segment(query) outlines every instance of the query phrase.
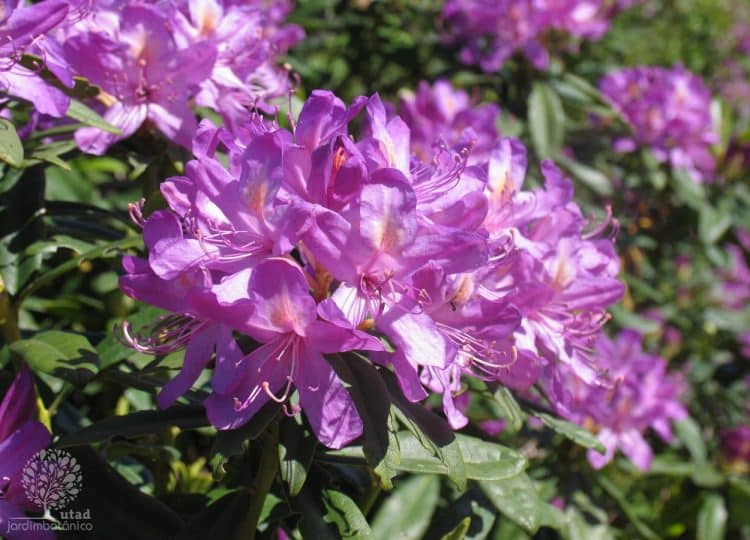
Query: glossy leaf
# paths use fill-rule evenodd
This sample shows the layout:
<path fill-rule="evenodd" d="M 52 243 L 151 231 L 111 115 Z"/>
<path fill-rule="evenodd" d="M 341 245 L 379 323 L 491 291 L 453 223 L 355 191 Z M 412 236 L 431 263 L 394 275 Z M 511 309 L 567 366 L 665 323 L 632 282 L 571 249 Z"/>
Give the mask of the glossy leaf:
<path fill-rule="evenodd" d="M 374 366 L 364 359 L 356 355 L 332 355 L 330 360 L 339 377 L 350 386 L 350 393 L 364 425 L 363 450 L 368 462 L 373 468 L 384 489 L 390 489 L 392 479 L 396 474 L 396 468 L 399 460 L 398 447 L 395 436 L 396 430 L 390 414 L 390 401 L 387 389 Z"/>
<path fill-rule="evenodd" d="M 377 512 L 371 526 L 374 537 L 379 540 L 391 540 L 395 538 L 406 540 L 420 540 L 427 529 L 434 513 L 438 502 L 440 482 L 436 476 L 428 475 L 417 475 L 408 478 L 399 483 Z"/>
<path fill-rule="evenodd" d="M 0 159 L 12 166 L 19 167 L 23 161 L 24 155 L 23 146 L 14 126 L 9 120 L 0 117 Z"/>
<path fill-rule="evenodd" d="M 527 416 L 523 411 L 510 390 L 504 387 L 499 387 L 493 395 L 495 401 L 501 409 L 503 414 L 504 419 L 508 422 L 509 427 L 514 431 L 520 431 Z"/>
<path fill-rule="evenodd" d="M 324 520 L 335 525 L 342 539 L 363 540 L 375 538 L 365 517 L 354 501 L 342 492 L 332 489 L 326 489 L 322 491 L 322 501 L 326 512 L 324 516 Z"/>
<path fill-rule="evenodd" d="M 108 122 L 100 115 L 95 111 L 77 100 L 72 100 L 66 114 L 67 116 L 71 118 L 87 125 L 93 127 L 118 135 L 120 134 L 120 130 Z"/>
<path fill-rule="evenodd" d="M 565 116 L 562 105 L 558 96 L 549 86 L 538 81 L 533 87 L 528 100 L 528 112 L 530 133 L 535 151 L 540 158 L 551 158 L 557 156 L 562 147 L 565 133 Z"/>
<path fill-rule="evenodd" d="M 302 427 L 301 422 L 296 422 L 292 419 L 285 419 L 280 428 L 279 459 L 281 478 L 287 484 L 290 496 L 295 496 L 300 492 L 307 478 L 307 472 L 311 465 L 318 442 L 316 438 Z"/>
<path fill-rule="evenodd" d="M 536 532 L 541 525 L 542 517 L 542 505 L 546 504 L 539 496 L 531 479 L 524 472 L 502 480 L 485 480 L 479 482 L 480 487 L 495 506 L 502 514 L 516 523 L 525 530 L 532 533 Z"/>
<path fill-rule="evenodd" d="M 552 416 L 544 413 L 535 413 L 535 416 L 539 418 L 545 425 L 560 434 L 578 444 L 587 448 L 591 448 L 602 454 L 606 453 L 603 445 L 595 435 L 581 427 L 572 423 Z"/>
<path fill-rule="evenodd" d="M 32 338 L 18 341 L 11 344 L 11 350 L 23 358 L 33 369 L 59 377 L 77 385 L 81 386 L 95 376 L 99 368 L 99 359 L 95 350 L 86 337 L 76 334 L 54 330 L 38 333 Z"/>

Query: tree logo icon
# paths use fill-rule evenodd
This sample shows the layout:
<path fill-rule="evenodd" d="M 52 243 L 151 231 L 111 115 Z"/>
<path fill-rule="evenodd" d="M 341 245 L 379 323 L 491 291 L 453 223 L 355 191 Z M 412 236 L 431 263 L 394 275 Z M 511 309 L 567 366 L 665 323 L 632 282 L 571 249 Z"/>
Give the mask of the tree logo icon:
<path fill-rule="evenodd" d="M 56 449 L 43 450 L 34 455 L 25 465 L 21 477 L 21 482 L 28 500 L 44 512 L 44 517 L 56 521 L 51 514 L 51 510 L 59 510 L 64 508 L 76 498 L 82 489 L 82 475 L 80 465 L 75 458 L 65 451 Z"/>

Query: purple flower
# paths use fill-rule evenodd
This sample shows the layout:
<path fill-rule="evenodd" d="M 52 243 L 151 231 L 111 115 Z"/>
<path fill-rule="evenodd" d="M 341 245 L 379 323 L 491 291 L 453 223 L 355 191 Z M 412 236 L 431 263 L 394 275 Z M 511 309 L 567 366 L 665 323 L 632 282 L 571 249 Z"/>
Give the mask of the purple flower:
<path fill-rule="evenodd" d="M 735 310 L 741 310 L 746 308 L 750 299 L 750 267 L 747 262 L 745 256 L 747 248 L 743 249 L 740 245 L 729 244 L 725 248 L 729 254 L 730 264 L 729 268 L 721 273 L 722 278 L 720 295 L 725 307 Z M 742 230 L 738 230 L 738 237 L 743 238 L 748 233 Z"/>
<path fill-rule="evenodd" d="M 609 19 L 616 11 L 608 8 L 607 3 L 601 0 L 448 0 L 444 6 L 442 14 L 449 24 L 452 40 L 464 44 L 460 54 L 463 63 L 478 64 L 486 72 L 497 71 L 515 52 L 522 52 L 537 69 L 547 69 L 549 62 L 549 54 L 543 43 L 545 33 L 551 29 L 566 31 L 573 36 L 588 39 L 600 39 L 609 28 Z"/>
<path fill-rule="evenodd" d="M 494 104 L 474 106 L 465 91 L 455 89 L 446 80 L 439 80 L 431 87 L 424 81 L 420 83 L 415 93 L 404 96 L 399 105 L 399 113 L 411 131 L 411 151 L 423 162 L 429 162 L 442 146 L 447 146 L 458 153 L 465 148 L 471 148 L 470 163 L 486 160 L 488 153 L 498 139 L 499 135 L 496 125 L 500 109 Z"/>
<path fill-rule="evenodd" d="M 714 130 L 710 110 L 711 95 L 701 79 L 678 65 L 671 69 L 643 66 L 634 68 L 621 69 L 608 74 L 599 83 L 599 88 L 633 130 L 632 137 L 624 137 L 615 142 L 615 150 L 625 152 L 633 151 L 637 146 L 648 146 L 659 161 L 669 163 L 674 167 L 686 170 L 696 182 L 711 181 L 716 167 L 709 147 L 718 141 L 718 136 Z"/>
<path fill-rule="evenodd" d="M 213 44 L 217 51 L 217 58 L 210 76 L 202 82 L 196 100 L 199 105 L 211 108 L 221 113 L 232 131 L 236 131 L 247 119 L 247 109 L 258 107 L 266 111 L 276 110 L 268 103 L 269 99 L 287 94 L 290 88 L 287 71 L 275 65 L 275 58 L 305 37 L 302 29 L 295 25 L 281 25 L 292 6 L 287 2 L 258 2 L 242 3 L 225 0 L 184 0 L 179 2 L 172 16 L 177 43 L 183 48 L 205 40 Z"/>
<path fill-rule="evenodd" d="M 682 401 L 685 391 L 685 381 L 677 374 L 667 374 L 667 360 L 642 351 L 642 336 L 634 330 L 624 330 L 613 341 L 601 334 L 596 343 L 596 356 L 599 366 L 606 369 L 609 383 L 598 386 L 571 385 L 572 400 L 564 414 L 583 425 L 593 427 L 606 450 L 604 456 L 590 449 L 587 457 L 592 466 L 598 469 L 610 462 L 616 450 L 620 449 L 639 469 L 646 470 L 651 467 L 652 451 L 643 434 L 651 427 L 666 443 L 673 439 L 670 422 L 687 417 L 687 411 Z"/>
<path fill-rule="evenodd" d="M 195 87 L 210 75 L 216 56 L 215 46 L 205 41 L 181 49 L 177 47 L 166 16 L 156 7 L 132 2 L 118 11 L 96 11 L 89 19 L 79 23 L 80 31 L 76 31 L 64 41 L 64 51 L 70 64 L 77 74 L 82 75 L 103 90 L 98 99 L 105 108 L 104 118 L 122 131 L 119 136 L 91 127 L 79 129 L 75 136 L 80 148 L 93 154 L 103 154 L 110 145 L 133 134 L 147 119 L 154 123 L 162 133 L 177 143 L 189 147 L 197 125 L 194 114 L 188 105 Z"/>
<path fill-rule="evenodd" d="M 750 359 L 750 330 L 741 334 L 739 338 L 741 346 L 741 353 L 745 358 Z"/>
<path fill-rule="evenodd" d="M 737 467 L 741 471 L 747 472 L 750 461 L 750 426 L 745 425 L 742 425 L 723 430 L 721 434 L 721 446 L 722 452 L 726 460 Z"/>
<path fill-rule="evenodd" d="M 25 510 L 34 511 L 39 509 L 27 500 L 21 484 L 21 475 L 25 465 L 35 454 L 49 445 L 50 435 L 46 428 L 36 420 L 36 399 L 31 372 L 25 365 L 15 378 L 11 386 L 0 404 L 0 532 L 10 540 L 25 538 L 32 538 L 27 532 L 15 531 L 8 526 L 9 520 L 23 518 Z M 55 538 L 51 531 L 46 534 L 35 532 L 33 538 Z"/>
<path fill-rule="evenodd" d="M 254 308 L 240 328 L 262 345 L 250 353 L 230 364 L 222 363 L 217 366 L 213 380 L 214 392 L 206 403 L 209 418 L 219 429 L 232 429 L 246 423 L 269 399 L 283 404 L 289 397 L 293 386 L 299 392 L 299 403 L 319 440 L 330 448 L 340 448 L 362 434 L 362 421 L 347 390 L 323 355 L 354 350 L 381 350 L 382 346 L 376 338 L 352 328 L 330 300 L 316 305 L 303 271 L 295 262 L 282 258 L 271 258 L 259 265 L 252 273 L 247 284 L 248 297 Z"/>
<path fill-rule="evenodd" d="M 71 101 L 64 93 L 45 82 L 36 72 L 20 65 L 19 62 L 23 53 L 28 51 L 36 53 L 38 47 L 43 41 L 45 34 L 64 21 L 68 11 L 68 4 L 61 0 L 48 0 L 26 7 L 19 7 L 17 2 L 5 2 L 0 11 L 0 59 L 0 89 L 9 95 L 29 101 L 33 104 L 36 112 L 58 117 L 64 116 Z M 54 64 L 50 61 L 47 66 L 54 70 Z"/>

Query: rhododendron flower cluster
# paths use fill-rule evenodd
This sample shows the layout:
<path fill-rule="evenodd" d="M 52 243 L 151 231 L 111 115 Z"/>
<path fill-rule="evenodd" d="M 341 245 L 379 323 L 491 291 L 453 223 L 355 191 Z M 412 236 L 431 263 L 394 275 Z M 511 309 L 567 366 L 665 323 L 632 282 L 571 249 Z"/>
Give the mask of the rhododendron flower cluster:
<path fill-rule="evenodd" d="M 491 72 L 499 70 L 510 57 L 517 52 L 522 52 L 537 69 L 547 69 L 550 60 L 549 53 L 544 44 L 545 38 L 544 34 L 550 30 L 564 31 L 575 37 L 595 40 L 601 38 L 609 28 L 609 21 L 619 6 L 604 0 L 448 0 L 443 9 L 443 17 L 448 23 L 453 40 L 465 44 L 460 54 L 462 61 L 469 64 L 479 64 L 484 71 Z"/>
<path fill-rule="evenodd" d="M 455 429 L 467 422 L 452 400 L 463 390 L 462 377 L 472 376 L 524 390 L 538 383 L 552 400 L 568 400 L 562 377 L 575 377 L 583 385 L 598 384 L 602 374 L 590 352 L 593 341 L 608 317 L 605 309 L 620 298 L 619 265 L 606 225 L 590 228 L 572 199 L 573 187 L 551 161 L 543 162 L 544 188 L 523 190 L 527 155 L 519 140 L 497 137 L 482 159 L 472 157 L 472 133 L 487 132 L 482 124 L 457 130 L 448 115 L 435 128 L 433 149 L 418 114 L 390 117 L 378 95 L 358 98 L 348 107 L 330 92 L 316 91 L 307 99 L 291 132 L 258 119 L 242 141 L 205 121 L 194 140 L 195 160 L 187 164 L 184 177 L 172 177 L 160 185 L 169 207 L 144 218 L 138 205 L 132 215 L 142 225 L 149 258 L 126 257 L 120 286 L 127 294 L 175 313 L 158 323 L 152 336 L 135 335 L 126 324 L 125 337 L 141 351 L 163 353 L 186 347 L 183 370 L 163 387 L 159 401 L 165 407 L 189 389 L 213 358 L 212 393 L 205 403 L 210 421 L 221 430 L 242 426 L 268 401 L 282 402 L 289 414 L 302 409 L 320 441 L 337 449 L 361 435 L 363 424 L 350 394 L 324 355 L 359 351 L 375 364 L 394 371 L 405 397 L 420 402 L 431 391 L 442 394 L 446 417 Z M 434 106 L 450 112 L 455 92 L 439 85 L 433 97 L 426 86 L 419 91 Z M 228 169 L 221 163 L 218 150 L 228 153 Z"/>
<path fill-rule="evenodd" d="M 45 83 L 35 74 L 15 63 L 21 52 L 37 53 L 61 81 L 72 87 L 72 75 L 83 76 L 101 91 L 90 104 L 121 132 L 117 134 L 92 127 L 81 128 L 74 134 L 79 147 L 88 153 L 103 154 L 112 143 L 130 136 L 147 120 L 170 140 L 189 148 L 197 126 L 191 105 L 207 107 L 221 114 L 227 125 L 239 130 L 237 123 L 247 116 L 247 109 L 273 110 L 270 99 L 287 94 L 291 84 L 286 70 L 276 65 L 276 57 L 302 38 L 303 32 L 298 26 L 282 24 L 292 5 L 287 2 L 236 2 L 229 0 L 171 0 L 152 4 L 131 0 L 120 2 L 98 1 L 67 2 L 45 0 L 32 7 L 15 9 L 1 24 L 6 35 L 3 55 L 14 63 L 0 74 L 10 94 L 34 101 L 38 113 L 62 116 L 67 111 L 69 100 L 63 93 Z M 27 52 L 20 47 L 29 43 L 34 44 Z"/>
<path fill-rule="evenodd" d="M 14 531 L 8 524 L 11 520 L 17 520 L 25 517 L 24 510 L 35 511 L 40 510 L 27 500 L 21 482 L 23 468 L 29 459 L 49 445 L 51 437 L 45 426 L 36 420 L 36 397 L 31 372 L 25 364 L 0 403 L 0 527 L 9 540 L 16 538 L 29 538 L 28 533 L 21 530 Z M 33 538 L 55 538 L 51 531 L 38 531 Z"/>
<path fill-rule="evenodd" d="M 636 330 L 627 329 L 611 340 L 602 333 L 597 340 L 595 348 L 600 367 L 607 370 L 611 385 L 591 386 L 582 386 L 573 378 L 566 383 L 573 396 L 568 410 L 559 410 L 562 414 L 584 426 L 594 429 L 606 450 L 604 455 L 589 449 L 587 456 L 592 466 L 598 469 L 610 462 L 618 448 L 639 468 L 645 470 L 650 468 L 653 455 L 652 449 L 643 436 L 650 427 L 666 442 L 671 442 L 673 437 L 670 422 L 686 418 L 687 412 L 683 402 L 686 384 L 680 374 L 667 372 L 667 360 L 642 350 L 642 337 Z"/>
<path fill-rule="evenodd" d="M 696 182 L 709 181 L 713 179 L 715 164 L 710 147 L 719 140 L 714 128 L 710 110 L 711 94 L 701 79 L 680 66 L 669 69 L 658 67 L 641 66 L 614 71 L 603 77 L 598 85 L 601 91 L 632 129 L 632 135 L 615 141 L 615 150 L 622 152 L 630 152 L 641 146 L 649 147 L 658 160 L 687 171 Z"/>

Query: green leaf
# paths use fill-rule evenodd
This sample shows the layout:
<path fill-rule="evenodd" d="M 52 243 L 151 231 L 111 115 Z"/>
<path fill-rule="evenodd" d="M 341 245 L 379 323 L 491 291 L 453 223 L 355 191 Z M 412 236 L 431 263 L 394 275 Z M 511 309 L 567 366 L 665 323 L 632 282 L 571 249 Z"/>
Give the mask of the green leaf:
<path fill-rule="evenodd" d="M 675 191 L 679 196 L 683 202 L 692 208 L 701 211 L 705 205 L 707 200 L 705 187 L 695 182 L 685 170 L 677 168 L 673 170 L 671 175 L 672 185 Z"/>
<path fill-rule="evenodd" d="M 465 465 L 461 451 L 453 434 L 448 438 L 436 441 L 424 433 L 415 421 L 416 417 L 411 417 L 395 407 L 394 413 L 401 423 L 405 425 L 410 432 L 402 432 L 397 436 L 400 452 L 400 461 L 395 467 L 401 471 L 426 472 L 420 468 L 426 466 L 426 460 L 432 460 L 436 459 L 438 463 L 432 463 L 434 473 L 446 474 L 460 490 L 465 489 L 467 477 Z"/>
<path fill-rule="evenodd" d="M 707 451 L 698 425 L 690 416 L 685 419 L 678 421 L 673 424 L 678 438 L 685 444 L 694 462 L 699 463 L 705 462 L 707 458 Z"/>
<path fill-rule="evenodd" d="M 112 125 L 96 112 L 79 101 L 72 99 L 66 115 L 71 118 L 79 121 L 89 126 L 97 128 L 116 135 L 120 135 L 121 133 L 120 129 Z"/>
<path fill-rule="evenodd" d="M 525 414 L 509 389 L 501 386 L 497 390 L 493 395 L 495 402 L 500 406 L 504 418 L 508 423 L 509 426 L 515 433 L 521 429 L 526 418 Z"/>
<path fill-rule="evenodd" d="M 439 496 L 440 483 L 437 477 L 430 475 L 417 475 L 406 479 L 399 483 L 380 508 L 377 513 L 372 523 L 372 532 L 377 540 L 391 540 L 397 538 L 401 540 L 420 540 L 426 532 L 436 508 Z"/>
<path fill-rule="evenodd" d="M 353 354 L 333 355 L 328 358 L 335 371 L 347 386 L 364 426 L 363 445 L 362 449 L 368 462 L 378 477 L 384 489 L 389 489 L 393 486 L 391 481 L 397 472 L 396 466 L 399 460 L 398 445 L 395 437 L 396 429 L 390 414 L 391 403 L 387 389 L 377 369 L 365 359 Z"/>
<path fill-rule="evenodd" d="M 531 533 L 536 532 L 541 525 L 542 517 L 542 507 L 545 503 L 540 497 L 533 483 L 526 473 L 521 473 L 512 477 L 501 480 L 485 480 L 479 482 L 480 487 L 498 510 L 525 530 Z"/>
<path fill-rule="evenodd" d="M 696 463 L 692 464 L 692 469 L 691 480 L 698 486 L 708 488 L 715 488 L 723 484 L 725 480 L 724 477 L 715 466 L 706 462 L 701 463 Z"/>
<path fill-rule="evenodd" d="M 642 537 L 648 540 L 658 540 L 658 535 L 640 518 L 636 509 L 625 494 L 620 487 L 607 477 L 603 475 L 596 475 L 596 480 L 605 491 L 609 495 L 617 502 L 622 509 L 625 515 Z"/>
<path fill-rule="evenodd" d="M 82 262 L 94 260 L 99 258 L 112 257 L 120 254 L 122 250 L 133 248 L 142 245 L 142 238 L 139 236 L 128 237 L 108 243 L 102 244 L 59 265 L 39 276 L 20 292 L 17 303 L 20 305 L 24 299 L 32 295 L 38 290 L 51 282 L 58 277 L 77 268 Z"/>
<path fill-rule="evenodd" d="M 711 493 L 706 496 L 697 517 L 697 540 L 721 540 L 725 538 L 725 532 L 728 515 L 724 500 L 722 496 L 715 493 Z"/>
<path fill-rule="evenodd" d="M 501 480 L 514 477 L 527 468 L 527 460 L 517 451 L 499 444 L 487 442 L 480 439 L 461 434 L 456 435 L 466 468 L 467 477 L 476 480 Z"/>
<path fill-rule="evenodd" d="M 603 455 L 606 451 L 604 446 L 595 435 L 581 427 L 565 420 L 560 419 L 545 413 L 535 413 L 534 415 L 540 419 L 545 425 L 563 436 L 584 447 L 593 449 Z"/>
<path fill-rule="evenodd" d="M 420 404 L 412 403 L 405 399 L 393 374 L 384 370 L 380 372 L 393 402 L 393 413 L 400 423 L 404 425 L 426 450 L 443 464 L 449 478 L 459 490 L 465 490 L 467 477 L 465 465 L 461 451 L 454 433 L 445 420 L 425 408 Z"/>
<path fill-rule="evenodd" d="M 721 238 L 732 225 L 732 216 L 730 211 L 725 208 L 721 208 L 715 209 L 707 204 L 701 208 L 699 215 L 699 224 L 698 229 L 701 240 L 706 244 L 714 244 Z"/>
<path fill-rule="evenodd" d="M 504 446 L 461 434 L 456 434 L 456 441 L 462 457 L 466 478 L 480 480 L 501 480 L 516 476 L 527 467 L 526 459 L 516 451 Z M 396 435 L 397 445 L 400 449 L 400 461 L 393 466 L 397 471 L 430 474 L 451 475 L 451 467 L 439 458 L 410 431 L 401 431 Z M 358 446 L 349 446 L 337 451 L 328 451 L 322 455 L 330 459 L 364 459 L 363 449 Z"/>
<path fill-rule="evenodd" d="M 552 158 L 558 155 L 563 145 L 565 132 L 565 116 L 561 102 L 557 94 L 546 84 L 537 81 L 533 86 L 528 102 L 528 111 L 529 125 L 532 142 L 539 158 Z"/>
<path fill-rule="evenodd" d="M 318 443 L 316 438 L 309 433 L 305 431 L 298 418 L 291 419 L 287 418 L 282 422 L 280 430 L 279 455 L 280 472 L 282 479 L 287 485 L 291 496 L 296 496 L 301 490 L 307 478 L 307 472 L 311 465 Z"/>
<path fill-rule="evenodd" d="M 270 402 L 265 405 L 255 414 L 250 422 L 234 430 L 222 430 L 217 432 L 215 440 L 209 455 L 209 465 L 215 478 L 219 479 L 223 478 L 227 471 L 225 466 L 230 458 L 243 454 L 249 445 L 249 441 L 254 440 L 261 436 L 280 413 L 281 407 L 278 403 Z"/>
<path fill-rule="evenodd" d="M 334 524 L 337 528 L 342 539 L 350 539 L 354 540 L 367 539 L 373 539 L 374 536 L 366 519 L 355 502 L 345 494 L 339 491 L 331 489 L 324 489 L 322 492 L 322 501 L 326 512 L 323 519 L 327 522 Z"/>
<path fill-rule="evenodd" d="M 580 511 L 573 506 L 569 506 L 566 510 L 565 514 L 567 523 L 567 536 L 568 540 L 614 540 L 611 529 L 604 523 L 597 524 L 593 525 L 588 522 Z"/>
<path fill-rule="evenodd" d="M 299 524 L 299 530 L 303 539 L 309 538 L 317 540 L 338 540 L 340 536 L 336 533 L 336 529 L 327 522 L 323 516 L 323 512 L 318 501 L 321 497 L 315 497 L 311 494 L 310 489 L 306 488 L 300 492 L 300 495 L 293 500 L 294 510 L 302 515 Z"/>
<path fill-rule="evenodd" d="M 51 142 L 33 150 L 29 158 L 24 161 L 24 166 L 30 166 L 38 163 L 42 161 L 58 166 L 67 171 L 73 170 L 60 156 L 76 148 L 77 144 L 75 140 L 59 141 Z"/>
<path fill-rule="evenodd" d="M 18 341 L 11 344 L 11 349 L 20 356 L 35 370 L 53 375 L 68 381 L 77 386 L 82 386 L 95 376 L 99 368 L 99 359 L 94 348 L 89 342 L 87 338 L 81 335 L 53 330 L 39 333 L 32 338 Z"/>
<path fill-rule="evenodd" d="M 441 540 L 462 540 L 465 538 L 468 531 L 471 525 L 471 518 L 466 517 L 451 531 L 441 537 Z"/>
<path fill-rule="evenodd" d="M 174 406 L 164 410 L 152 411 L 141 411 L 122 416 L 108 417 L 78 431 L 61 436 L 55 446 L 62 447 L 75 446 L 106 441 L 114 437 L 133 437 L 155 433 L 173 426 L 177 426 L 186 429 L 196 428 L 209 425 L 203 406 Z"/>
<path fill-rule="evenodd" d="M 14 126 L 11 122 L 4 118 L 0 118 L 0 159 L 12 166 L 19 167 L 24 159 L 24 153 L 22 144 Z"/>
<path fill-rule="evenodd" d="M 574 160 L 568 158 L 561 154 L 555 156 L 555 160 L 566 168 L 571 173 L 573 177 L 582 182 L 599 195 L 612 195 L 612 182 L 605 174 L 594 168 Z"/>

